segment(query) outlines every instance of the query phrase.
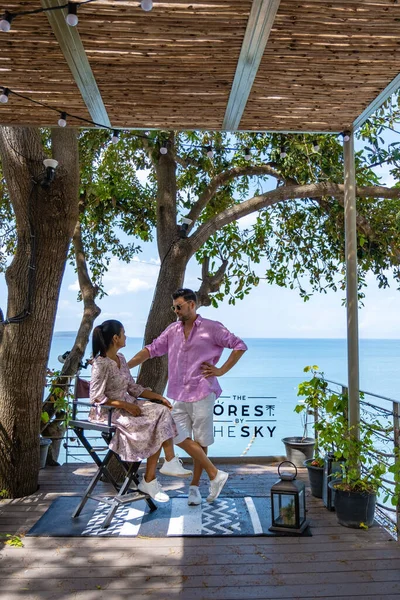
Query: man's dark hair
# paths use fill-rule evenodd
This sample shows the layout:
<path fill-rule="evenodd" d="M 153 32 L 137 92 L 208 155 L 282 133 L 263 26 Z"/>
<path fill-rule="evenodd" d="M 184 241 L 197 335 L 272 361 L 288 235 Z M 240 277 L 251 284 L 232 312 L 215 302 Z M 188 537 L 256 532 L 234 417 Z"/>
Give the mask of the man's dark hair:
<path fill-rule="evenodd" d="M 197 305 L 197 298 L 195 293 L 193 290 L 186 288 L 181 288 L 177 290 L 172 294 L 173 301 L 181 297 L 183 297 L 185 301 L 194 301 Z"/>

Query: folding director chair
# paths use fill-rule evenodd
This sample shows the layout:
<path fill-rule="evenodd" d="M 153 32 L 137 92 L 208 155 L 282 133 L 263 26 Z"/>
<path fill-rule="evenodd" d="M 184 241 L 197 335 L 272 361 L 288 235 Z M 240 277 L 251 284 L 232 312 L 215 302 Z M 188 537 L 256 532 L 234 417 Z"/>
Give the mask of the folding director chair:
<path fill-rule="evenodd" d="M 87 436 L 86 432 L 99 432 L 108 446 L 116 430 L 111 419 L 113 408 L 102 405 L 108 412 L 108 423 L 98 423 L 78 418 L 78 406 L 84 407 L 89 411 L 91 403 L 82 399 L 89 398 L 89 381 L 76 377 L 72 407 L 72 418 L 69 422 L 69 427 L 74 430 L 75 434 L 96 464 L 98 469 L 85 492 L 79 504 L 72 515 L 72 519 L 78 517 L 89 498 L 101 503 L 108 504 L 110 508 L 101 526 L 106 529 L 110 524 L 119 506 L 145 499 L 151 512 L 158 509 L 150 497 L 137 489 L 138 481 L 137 472 L 141 462 L 128 463 L 124 461 L 114 452 L 108 448 L 105 457 L 101 458 L 98 453 L 102 448 L 93 447 Z M 92 494 L 98 482 L 102 477 L 111 483 L 118 494 L 110 498 Z M 126 473 L 123 483 L 119 485 L 108 469 L 109 464 L 113 455 Z M 136 488 L 130 489 L 132 481 Z"/>

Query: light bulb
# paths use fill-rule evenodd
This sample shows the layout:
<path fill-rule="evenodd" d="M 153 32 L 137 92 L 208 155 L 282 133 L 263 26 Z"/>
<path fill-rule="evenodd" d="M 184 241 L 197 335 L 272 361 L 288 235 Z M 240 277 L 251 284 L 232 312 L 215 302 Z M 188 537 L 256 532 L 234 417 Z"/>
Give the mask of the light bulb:
<path fill-rule="evenodd" d="M 244 156 L 245 160 L 251 160 L 252 156 L 251 157 L 251 152 L 249 148 L 245 148 Z"/>
<path fill-rule="evenodd" d="M 119 132 L 118 130 L 114 130 L 113 133 L 111 140 L 113 144 L 114 144 L 118 143 L 119 139 Z"/>
<path fill-rule="evenodd" d="M 206 153 L 208 158 L 211 159 L 213 158 L 214 154 L 211 146 L 207 146 L 206 151 L 207 149 Z"/>
<path fill-rule="evenodd" d="M 343 134 L 343 141 L 345 142 L 349 142 L 350 138 L 350 136 L 347 132 Z"/>
<path fill-rule="evenodd" d="M 58 121 L 58 125 L 61 127 L 66 127 L 67 123 L 67 116 L 66 112 L 61 112 L 60 117 Z"/>
<path fill-rule="evenodd" d="M 3 92 L 0 96 L 0 103 L 4 104 L 8 102 L 10 92 L 8 88 L 3 88 Z"/>
<path fill-rule="evenodd" d="M 151 0 L 141 0 L 141 9 L 147 12 L 152 10 L 153 6 L 153 1 Z"/>
<path fill-rule="evenodd" d="M 283 159 L 287 156 L 287 152 L 286 152 L 285 148 L 282 148 L 280 152 L 280 158 Z"/>
<path fill-rule="evenodd" d="M 0 30 L 4 32 L 8 32 L 11 28 L 11 23 L 8 19 L 4 18 L 0 20 Z"/>
<path fill-rule="evenodd" d="M 58 165 L 58 161 L 54 159 L 48 158 L 46 159 L 44 159 L 43 163 L 46 168 L 56 169 Z"/>
<path fill-rule="evenodd" d="M 68 25 L 73 27 L 77 25 L 78 24 L 77 7 L 78 7 L 77 3 L 68 2 L 68 14 L 65 19 Z"/>
<path fill-rule="evenodd" d="M 168 152 L 167 146 L 165 142 L 161 145 L 160 149 L 160 153 L 163 155 L 166 155 Z"/>
<path fill-rule="evenodd" d="M 317 141 L 314 141 L 313 144 L 313 151 L 317 153 L 318 151 L 319 153 L 320 147 Z"/>
<path fill-rule="evenodd" d="M 4 32 L 8 32 L 10 30 L 13 17 L 8 11 L 5 11 L 0 22 L 0 30 Z"/>
<path fill-rule="evenodd" d="M 192 220 L 186 217 L 182 217 L 181 220 L 182 224 L 185 225 L 189 226 L 192 222 Z"/>

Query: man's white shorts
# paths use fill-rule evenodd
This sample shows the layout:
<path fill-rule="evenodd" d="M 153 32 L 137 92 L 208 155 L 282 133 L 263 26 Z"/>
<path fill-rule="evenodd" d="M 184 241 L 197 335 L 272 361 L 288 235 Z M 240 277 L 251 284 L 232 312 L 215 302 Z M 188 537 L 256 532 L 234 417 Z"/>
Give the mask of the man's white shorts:
<path fill-rule="evenodd" d="M 213 410 L 216 397 L 215 393 L 211 393 L 203 399 L 193 402 L 187 402 L 175 401 L 172 410 L 172 416 L 178 428 L 178 434 L 174 439 L 174 443 L 178 444 L 182 442 L 187 438 L 191 438 L 198 442 L 204 448 L 214 443 Z"/>

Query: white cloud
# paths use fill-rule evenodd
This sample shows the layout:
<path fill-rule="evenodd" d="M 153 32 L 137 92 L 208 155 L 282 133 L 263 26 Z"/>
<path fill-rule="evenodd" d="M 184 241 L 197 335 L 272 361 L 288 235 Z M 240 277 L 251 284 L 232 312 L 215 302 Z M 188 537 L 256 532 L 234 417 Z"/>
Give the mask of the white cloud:
<path fill-rule="evenodd" d="M 158 276 L 159 268 L 158 259 L 151 259 L 145 262 L 135 257 L 130 264 L 125 264 L 121 263 L 115 259 L 112 259 L 107 273 L 104 278 L 104 288 L 108 295 L 113 296 L 117 296 L 129 293 L 136 293 L 152 289 L 154 288 Z"/>
<path fill-rule="evenodd" d="M 73 291 L 79 291 L 79 283 L 77 278 L 76 281 L 72 284 L 68 285 L 68 290 Z"/>
<path fill-rule="evenodd" d="M 124 282 L 123 285 L 115 286 L 111 288 L 107 291 L 108 295 L 112 296 L 119 295 L 126 293 L 131 292 L 135 293 L 141 291 L 151 289 L 153 286 L 146 281 L 140 279 L 134 278 L 128 282 Z"/>

